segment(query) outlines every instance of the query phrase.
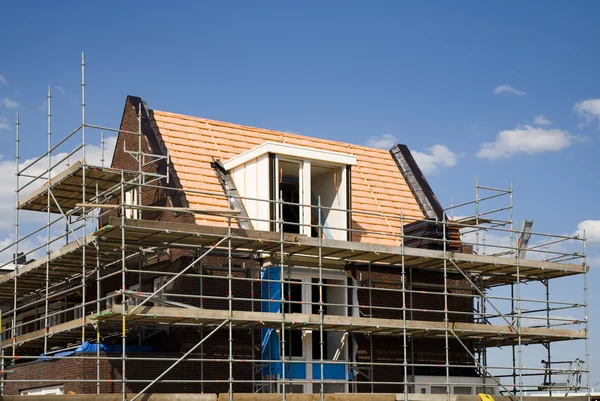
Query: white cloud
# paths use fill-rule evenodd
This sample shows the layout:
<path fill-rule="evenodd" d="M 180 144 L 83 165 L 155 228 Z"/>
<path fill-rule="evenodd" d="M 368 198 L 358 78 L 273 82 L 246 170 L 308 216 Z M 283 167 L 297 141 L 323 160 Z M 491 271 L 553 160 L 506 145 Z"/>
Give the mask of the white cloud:
<path fill-rule="evenodd" d="M 8 119 L 4 117 L 0 116 L 0 130 L 4 129 L 5 130 L 6 130 L 10 129 L 10 126 L 8 122 Z"/>
<path fill-rule="evenodd" d="M 373 136 L 368 139 L 365 146 L 384 149 L 388 150 L 398 143 L 396 137 L 390 134 L 385 134 L 377 136 Z"/>
<path fill-rule="evenodd" d="M 2 98 L 2 103 L 6 108 L 11 109 L 17 108 L 20 104 L 14 100 L 11 99 L 7 97 L 3 97 L 5 98 Z"/>
<path fill-rule="evenodd" d="M 526 125 L 520 126 L 513 130 L 506 130 L 499 132 L 495 141 L 481 144 L 479 151 L 476 154 L 477 157 L 491 160 L 505 158 L 509 157 L 514 154 L 521 153 L 531 154 L 547 152 L 555 152 L 570 146 L 574 138 L 569 132 L 557 129 L 547 129 Z"/>
<path fill-rule="evenodd" d="M 0 234 L 8 234 L 12 229 L 14 222 L 14 212 L 16 179 L 15 172 L 16 168 L 14 160 L 4 160 L 0 160 L 0 177 L 4 177 L 0 189 Z M 101 150 L 99 146 L 89 145 L 86 148 L 86 158 L 89 165 L 100 165 L 101 154 Z M 26 174 L 36 176 L 44 172 L 47 168 L 48 163 L 47 158 L 43 158 L 27 170 Z M 105 159 L 110 163 L 116 142 L 116 136 L 105 137 Z M 24 212 L 22 215 L 22 223 L 34 221 L 39 221 L 40 217 L 44 220 L 44 215 L 39 213 L 28 213 Z M 30 185 L 19 194 L 22 199 L 43 184 L 44 180 L 38 180 L 38 182 Z M 52 163 L 55 164 L 66 156 L 66 153 L 60 153 L 52 156 Z M 81 160 L 81 151 L 77 151 L 69 160 L 71 164 L 78 160 Z M 54 175 L 66 168 L 66 161 L 54 169 L 53 175 Z M 35 161 L 34 157 L 19 164 L 21 169 Z M 21 178 L 20 185 L 25 184 L 27 179 Z"/>
<path fill-rule="evenodd" d="M 0 84 L 8 85 L 8 81 L 6 79 L 3 75 L 0 75 Z"/>
<path fill-rule="evenodd" d="M 586 238 L 589 242 L 600 242 L 600 220 L 586 220 L 579 223 L 576 232 L 573 234 L 583 236 L 584 230 Z"/>
<path fill-rule="evenodd" d="M 541 126 L 546 126 L 551 124 L 552 123 L 549 119 L 542 115 L 537 115 L 539 116 L 535 116 L 534 121 L 535 124 Z"/>
<path fill-rule="evenodd" d="M 426 153 L 415 151 L 411 151 L 412 154 L 420 168 L 425 175 L 438 173 L 440 167 L 452 167 L 456 165 L 457 161 L 457 156 L 446 145 L 437 144 L 427 149 L 426 148 Z"/>
<path fill-rule="evenodd" d="M 517 89 L 509 85 L 504 84 L 494 88 L 493 93 L 496 94 L 508 93 L 513 94 L 519 96 L 523 96 L 527 95 L 527 93 L 523 91 Z"/>
<path fill-rule="evenodd" d="M 575 112 L 583 118 L 585 118 L 588 123 L 590 123 L 594 120 L 600 120 L 600 99 L 590 99 L 582 101 L 575 104 L 573 108 Z"/>

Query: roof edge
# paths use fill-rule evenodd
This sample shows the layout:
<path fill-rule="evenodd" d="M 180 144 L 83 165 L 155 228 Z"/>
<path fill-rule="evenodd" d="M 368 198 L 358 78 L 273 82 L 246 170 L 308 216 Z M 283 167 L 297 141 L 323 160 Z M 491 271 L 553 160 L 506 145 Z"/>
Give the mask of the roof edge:
<path fill-rule="evenodd" d="M 445 216 L 444 210 L 436 197 L 422 172 L 407 146 L 402 144 L 397 144 L 388 151 L 396 163 L 405 180 L 427 219 L 442 221 Z"/>

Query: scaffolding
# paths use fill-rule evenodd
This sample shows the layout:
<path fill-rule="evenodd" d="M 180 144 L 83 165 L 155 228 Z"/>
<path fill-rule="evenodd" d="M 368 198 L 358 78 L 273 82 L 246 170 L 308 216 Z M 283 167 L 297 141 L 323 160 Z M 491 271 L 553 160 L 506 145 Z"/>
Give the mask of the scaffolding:
<path fill-rule="evenodd" d="M 197 393 L 216 388 L 231 399 L 236 392 L 276 392 L 284 401 L 289 393 L 314 392 L 323 399 L 328 392 L 398 392 L 405 401 L 413 394 L 433 387 L 448 396 L 475 384 L 479 392 L 497 391 L 518 400 L 537 391 L 590 394 L 586 246 L 585 237 L 552 235 L 526 230 L 530 240 L 525 249 L 517 239 L 526 233 L 513 227 L 512 190 L 476 185 L 476 200 L 452 206 L 451 211 L 476 206 L 474 215 L 438 221 L 418 221 L 404 216 L 324 207 L 287 202 L 280 196 L 277 200 L 250 199 L 275 205 L 278 217 L 266 220 L 276 228 L 271 232 L 247 228 L 237 204 L 249 200 L 230 190 L 219 193 L 186 189 L 185 194 L 228 199 L 229 209 L 197 209 L 144 203 L 144 194 L 160 191 L 173 194 L 185 192 L 173 184 L 169 153 L 155 154 L 143 151 L 143 104 L 137 105 L 138 131 L 91 124 L 86 121 L 85 61 L 81 58 L 81 121 L 75 130 L 53 143 L 51 93 L 48 87 L 47 151 L 25 166 L 20 163 L 20 120 L 16 117 L 16 197 L 14 242 L 0 250 L 1 267 L 13 269 L 0 277 L 1 332 L 1 390 L 6 393 L 58 384 L 80 383 L 90 393 L 118 392 L 124 400 L 134 401 L 144 394 L 187 386 Z M 391 235 L 401 244 L 396 246 L 326 239 L 321 212 L 332 210 L 400 221 L 401 232 Z M 137 150 L 123 149 L 137 164 L 137 171 L 104 166 L 105 133 L 124 134 L 137 140 Z M 283 208 L 287 205 L 316 209 L 316 236 L 300 235 L 284 231 Z M 56 372 L 23 377 L 17 373 L 28 366 L 66 360 L 80 360 L 94 372 L 82 377 L 56 376 Z M 170 353 L 132 351 L 132 346 L 184 330 L 195 330 L 197 341 Z M 551 299 L 549 282 L 557 279 L 571 284 L 581 280 L 582 300 Z M 216 226 L 151 218 L 169 213 L 181 216 L 218 215 L 224 224 Z M 46 223 L 22 235 L 21 213 L 45 214 Z M 551 352 L 581 348 L 584 356 L 572 361 L 551 359 Z M 374 354 L 383 340 L 400 347 L 395 360 Z M 298 337 L 311 336 L 313 358 L 298 358 Z M 499 348 L 512 354 L 508 364 L 490 363 L 488 350 Z M 441 344 L 441 354 L 429 359 L 420 356 L 420 344 Z M 101 153 L 99 165 L 88 164 L 85 148 L 99 142 Z M 407 230 L 420 222 L 435 227 L 435 237 Z M 536 284 L 544 287 L 541 299 L 523 294 Z M 508 198 L 508 204 L 484 210 L 485 202 Z M 277 339 L 274 354 L 262 352 L 269 339 Z M 157 366 L 151 378 L 138 373 L 143 366 Z M 545 348 L 543 366 L 534 366 L 540 346 Z M 423 372 L 434 372 L 439 381 L 432 386 Z M 422 299 L 435 300 L 436 308 L 418 306 Z M 552 381 L 557 375 L 568 375 L 565 382 Z M 488 241 L 493 236 L 504 238 L 502 243 Z M 103 351 L 104 343 L 113 346 L 112 352 Z M 224 288 L 218 295 L 210 287 Z M 308 281 L 296 278 L 310 273 Z M 295 290 L 310 296 L 298 298 Z"/>

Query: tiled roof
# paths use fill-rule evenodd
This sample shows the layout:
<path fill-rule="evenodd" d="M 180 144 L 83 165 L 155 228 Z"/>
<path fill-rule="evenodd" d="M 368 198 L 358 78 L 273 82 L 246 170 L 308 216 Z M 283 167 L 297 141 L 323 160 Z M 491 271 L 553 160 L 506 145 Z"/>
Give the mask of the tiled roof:
<path fill-rule="evenodd" d="M 389 152 L 385 150 L 257 128 L 154 110 L 154 116 L 163 140 L 169 151 L 173 165 L 184 190 L 189 190 L 223 193 L 223 189 L 211 164 L 213 158 L 225 161 L 266 141 L 271 141 L 322 149 L 355 155 L 358 163 L 352 167 L 351 182 L 351 204 L 353 210 L 399 216 L 403 213 L 406 218 L 422 219 L 423 215 L 418 205 Z M 353 241 L 372 243 L 399 244 L 392 236 L 400 233 L 400 221 L 380 216 L 372 216 L 353 213 L 352 222 L 352 229 L 372 231 L 378 233 L 353 233 Z M 204 208 L 227 207 L 226 198 L 185 192 L 190 208 Z M 200 224 L 223 225 L 227 223 L 221 218 L 213 216 L 197 215 L 195 220 Z"/>

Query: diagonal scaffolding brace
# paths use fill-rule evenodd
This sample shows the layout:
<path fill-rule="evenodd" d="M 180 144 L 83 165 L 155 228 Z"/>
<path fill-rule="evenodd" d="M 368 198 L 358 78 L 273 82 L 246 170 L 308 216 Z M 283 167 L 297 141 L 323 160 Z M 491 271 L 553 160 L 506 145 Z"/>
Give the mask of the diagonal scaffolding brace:
<path fill-rule="evenodd" d="M 151 387 L 156 383 L 176 366 L 184 360 L 209 338 L 215 333 L 222 327 L 230 321 L 230 319 L 226 319 L 220 324 L 216 327 L 208 334 L 202 338 L 199 342 L 188 351 L 180 358 L 150 383 L 146 387 L 133 397 L 130 401 L 134 401 L 142 395 Z"/>

